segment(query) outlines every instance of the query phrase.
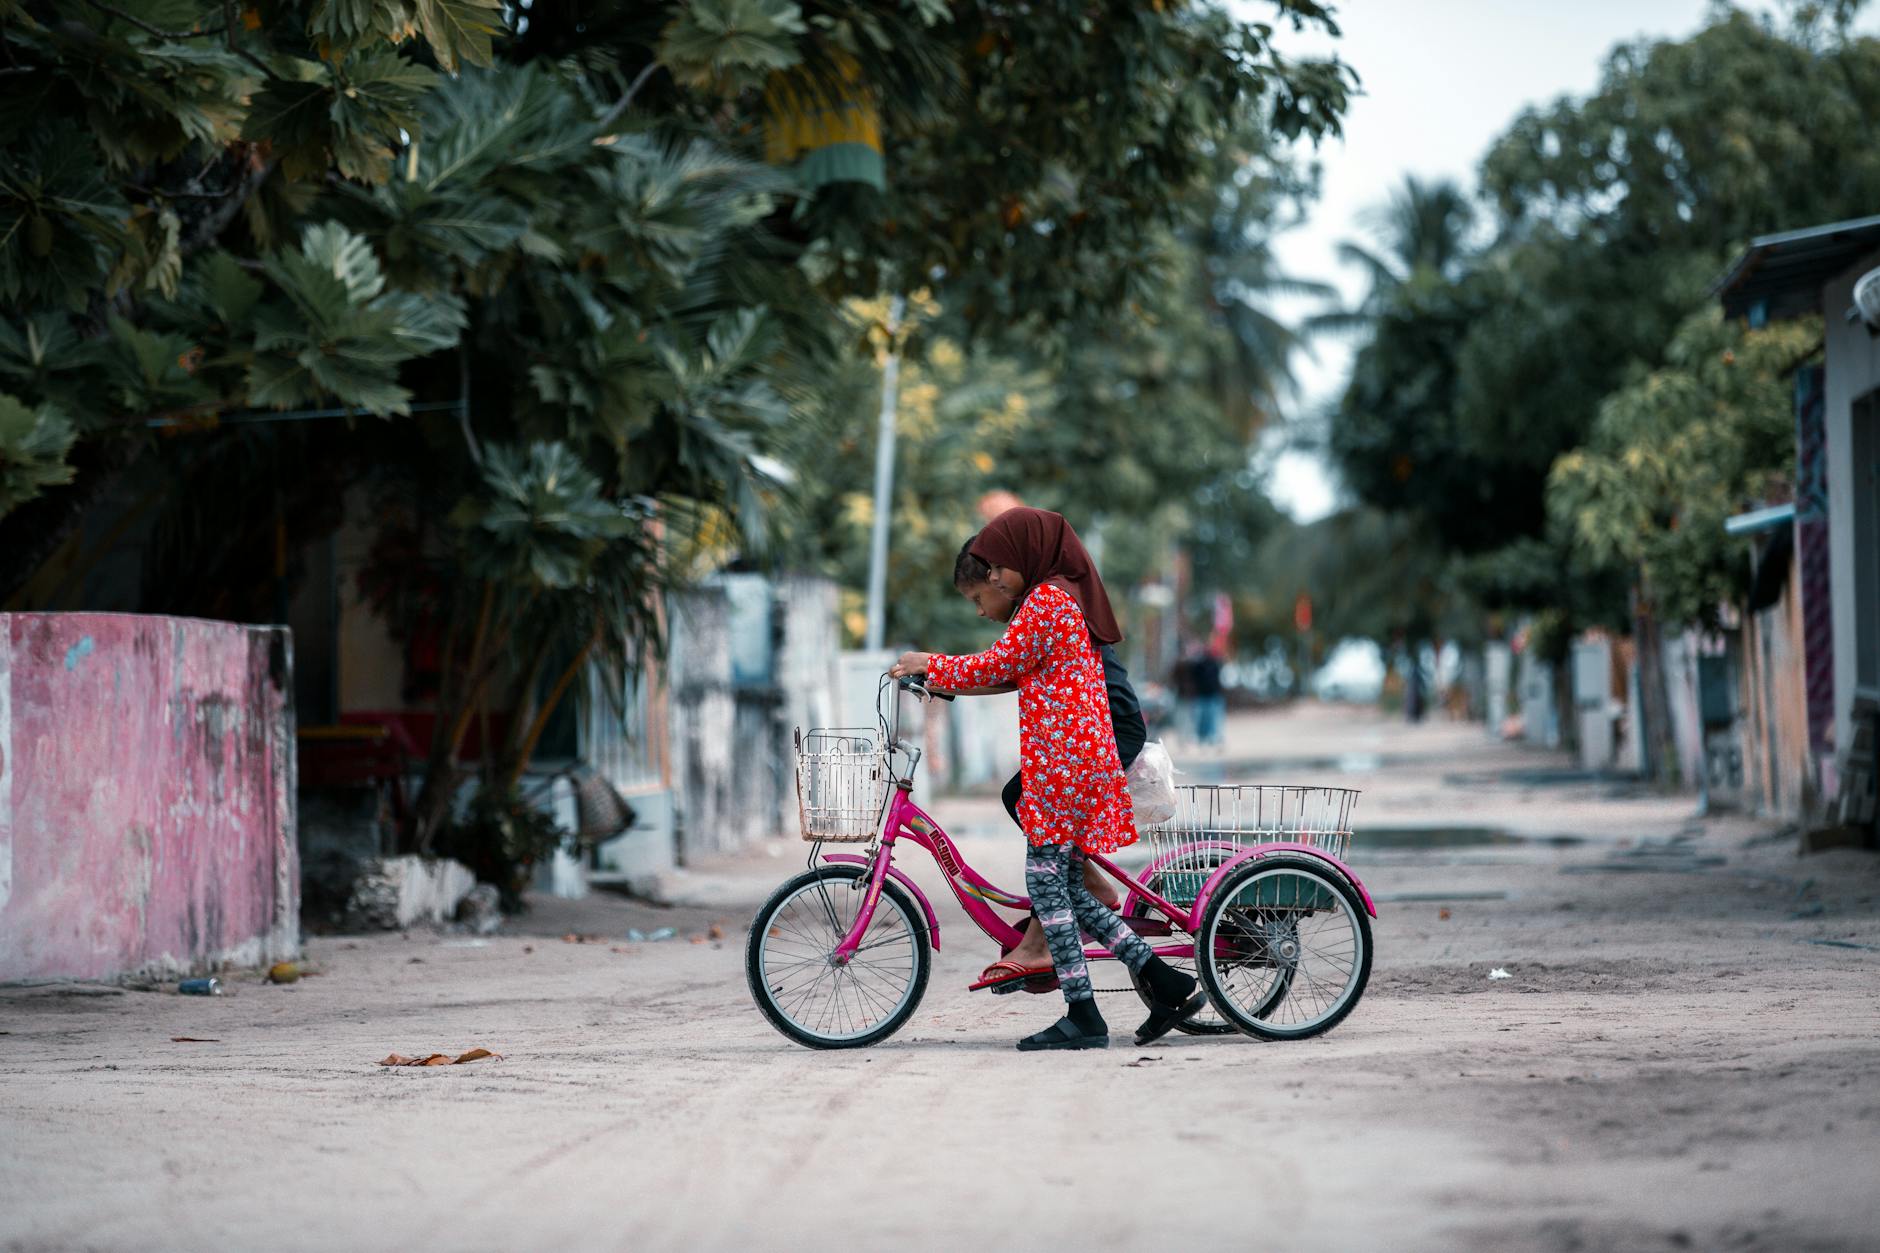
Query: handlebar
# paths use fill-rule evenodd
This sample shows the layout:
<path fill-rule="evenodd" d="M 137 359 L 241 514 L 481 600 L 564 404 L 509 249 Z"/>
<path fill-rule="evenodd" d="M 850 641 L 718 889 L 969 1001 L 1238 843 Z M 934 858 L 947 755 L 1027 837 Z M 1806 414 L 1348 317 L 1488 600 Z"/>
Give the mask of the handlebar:
<path fill-rule="evenodd" d="M 931 690 L 924 681 L 913 676 L 907 676 L 896 681 L 899 688 L 912 693 L 921 698 L 933 698 L 951 702 L 956 698 L 956 694 Z"/>

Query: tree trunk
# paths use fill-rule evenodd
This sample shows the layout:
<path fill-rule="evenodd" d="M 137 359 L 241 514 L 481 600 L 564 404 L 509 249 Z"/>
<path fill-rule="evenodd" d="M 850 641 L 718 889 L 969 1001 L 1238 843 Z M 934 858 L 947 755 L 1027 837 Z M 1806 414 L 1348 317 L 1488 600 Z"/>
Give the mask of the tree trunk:
<path fill-rule="evenodd" d="M 538 710 L 526 736 L 509 768 L 506 779 L 508 789 L 512 790 L 517 786 L 550 719 L 574 681 L 582 671 L 589 655 L 600 640 L 603 628 L 598 627 L 561 674 Z"/>
<path fill-rule="evenodd" d="M 1635 635 L 1638 650 L 1641 745 L 1644 777 L 1674 788 L 1679 782 L 1679 765 L 1673 742 L 1669 705 L 1663 665 L 1662 632 L 1651 600 L 1643 586 L 1635 590 Z"/>
<path fill-rule="evenodd" d="M 458 675 L 448 670 L 440 676 L 440 689 L 433 738 L 423 783 L 414 806 L 415 820 L 413 837 L 416 852 L 428 852 L 451 807 L 457 787 L 456 756 L 483 687 L 485 669 L 483 656 L 494 604 L 495 583 L 485 581 L 476 624 L 456 701 L 450 699 L 450 689 Z"/>
<path fill-rule="evenodd" d="M 537 647 L 518 685 L 518 697 L 511 721 L 507 727 L 495 774 L 500 777 L 507 774 L 540 707 L 540 703 L 535 696 L 553 644 L 553 639 L 544 639 Z"/>

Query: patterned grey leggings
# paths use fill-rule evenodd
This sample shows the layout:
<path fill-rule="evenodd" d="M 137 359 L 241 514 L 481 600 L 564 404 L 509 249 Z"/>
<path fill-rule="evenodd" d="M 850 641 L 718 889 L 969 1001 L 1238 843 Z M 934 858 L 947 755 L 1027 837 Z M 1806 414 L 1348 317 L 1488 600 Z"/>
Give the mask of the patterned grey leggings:
<path fill-rule="evenodd" d="M 1091 895 L 1083 880 L 1084 854 L 1070 843 L 1030 847 L 1026 863 L 1026 882 L 1034 913 L 1039 919 L 1065 999 L 1070 1002 L 1091 999 L 1094 995 L 1088 975 L 1080 932 L 1087 932 L 1120 958 L 1133 971 L 1140 971 L 1153 955 L 1152 949 L 1116 914 Z"/>

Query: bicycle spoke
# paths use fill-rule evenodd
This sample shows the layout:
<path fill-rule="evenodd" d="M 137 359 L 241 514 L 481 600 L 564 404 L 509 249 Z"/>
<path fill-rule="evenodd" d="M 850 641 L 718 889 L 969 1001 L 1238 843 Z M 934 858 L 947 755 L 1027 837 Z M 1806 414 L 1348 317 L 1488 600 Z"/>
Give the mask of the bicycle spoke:
<path fill-rule="evenodd" d="M 1278 866 L 1237 881 L 1235 900 L 1257 899 L 1261 904 L 1249 910 L 1229 905 L 1218 909 L 1200 948 L 1209 953 L 1218 987 L 1241 1012 L 1270 1027 L 1306 1031 L 1339 1010 L 1355 991 L 1363 950 L 1357 924 L 1342 900 L 1328 907 L 1325 902 L 1330 889 L 1315 874 Z"/>
<path fill-rule="evenodd" d="M 856 880 L 821 877 L 774 906 L 762 923 L 766 929 L 757 939 L 762 985 L 758 990 L 785 1019 L 811 1034 L 837 1040 L 864 1035 L 901 1011 L 914 991 L 919 968 L 915 918 L 893 897 L 883 893 L 847 964 L 834 965 L 831 957 L 854 925 L 865 897 Z"/>

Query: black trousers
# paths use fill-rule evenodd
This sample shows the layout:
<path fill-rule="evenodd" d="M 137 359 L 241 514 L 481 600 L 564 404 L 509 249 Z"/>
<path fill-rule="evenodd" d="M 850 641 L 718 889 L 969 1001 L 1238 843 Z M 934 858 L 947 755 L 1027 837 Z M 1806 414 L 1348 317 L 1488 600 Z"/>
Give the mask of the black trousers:
<path fill-rule="evenodd" d="M 1110 645 L 1100 645 L 1098 651 L 1104 666 L 1106 685 L 1116 742 L 1122 767 L 1127 770 L 1142 750 L 1147 738 L 1146 723 L 1126 671 L 1117 659 Z M 1002 800 L 1014 823 L 1019 825 L 1018 806 L 1022 793 L 1022 774 L 1015 774 L 1002 789 Z"/>

